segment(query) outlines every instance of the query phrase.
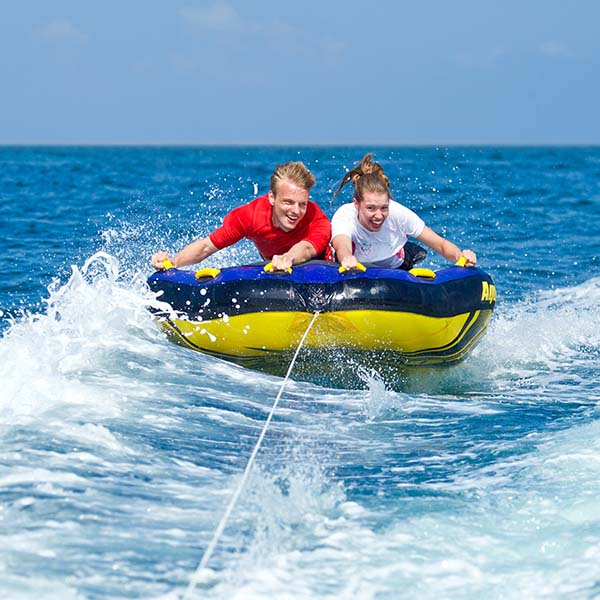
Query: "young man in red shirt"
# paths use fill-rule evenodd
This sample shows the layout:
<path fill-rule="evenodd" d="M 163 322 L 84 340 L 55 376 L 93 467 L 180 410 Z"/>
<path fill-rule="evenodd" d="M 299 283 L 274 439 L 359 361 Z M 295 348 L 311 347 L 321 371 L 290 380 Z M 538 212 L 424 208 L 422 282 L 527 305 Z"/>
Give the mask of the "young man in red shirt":
<path fill-rule="evenodd" d="M 267 194 L 233 210 L 224 217 L 223 225 L 204 238 L 191 243 L 172 258 L 163 250 L 152 256 L 152 266 L 158 270 L 164 269 L 163 260 L 170 260 L 175 268 L 198 263 L 219 250 L 235 243 L 245 237 L 254 242 L 262 258 L 271 261 L 275 270 L 287 270 L 293 265 L 308 261 L 313 258 L 323 258 L 327 249 L 331 234 L 331 223 L 315 202 L 309 201 L 309 193 L 315 182 L 315 178 L 302 162 L 288 162 L 277 167 L 270 180 L 270 190 Z"/>

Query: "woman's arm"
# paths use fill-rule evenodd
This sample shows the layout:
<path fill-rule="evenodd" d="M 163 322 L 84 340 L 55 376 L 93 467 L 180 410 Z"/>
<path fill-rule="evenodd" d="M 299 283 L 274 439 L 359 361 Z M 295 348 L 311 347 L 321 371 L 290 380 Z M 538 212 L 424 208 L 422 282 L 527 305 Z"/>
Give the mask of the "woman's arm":
<path fill-rule="evenodd" d="M 351 238 L 346 235 L 338 234 L 332 240 L 332 244 L 336 254 L 336 259 L 341 265 L 347 269 L 352 269 L 357 267 L 357 259 L 353 254 Z"/>
<path fill-rule="evenodd" d="M 420 234 L 416 239 L 420 241 L 447 259 L 454 262 L 463 256 L 467 259 L 466 266 L 475 266 L 477 260 L 475 253 L 467 249 L 461 251 L 456 245 L 441 237 L 426 225 Z"/>

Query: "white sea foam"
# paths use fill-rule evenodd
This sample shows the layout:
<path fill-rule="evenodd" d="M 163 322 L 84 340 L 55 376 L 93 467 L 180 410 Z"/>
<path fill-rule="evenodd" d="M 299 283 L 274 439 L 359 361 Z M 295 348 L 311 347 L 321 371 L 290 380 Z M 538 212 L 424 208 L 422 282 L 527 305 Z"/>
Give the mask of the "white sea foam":
<path fill-rule="evenodd" d="M 600 542 L 596 504 L 600 467 L 597 425 L 571 426 L 566 432 L 533 434 L 522 441 L 528 451 L 518 452 L 512 439 L 456 441 L 469 418 L 488 424 L 521 401 L 552 402 L 552 389 L 565 377 L 580 378 L 592 410 L 594 393 L 585 376 L 597 362 L 599 332 L 588 324 L 597 322 L 600 283 L 596 278 L 574 288 L 546 293 L 527 303 L 498 308 L 491 327 L 478 348 L 460 367 L 439 374 L 441 394 L 432 385 L 413 391 L 389 389 L 375 371 L 366 373 L 364 390 L 337 390 L 290 381 L 250 480 L 211 566 L 211 580 L 199 591 L 202 598 L 368 599 L 590 596 L 596 579 Z M 0 560 L 0 578 L 13 597 L 81 597 L 100 589 L 109 597 L 123 584 L 147 597 L 174 598 L 188 580 L 236 483 L 281 379 L 257 373 L 166 343 L 145 307 L 155 301 L 140 278 L 124 278 L 114 257 L 99 253 L 74 271 L 67 284 L 50 289 L 47 313 L 20 319 L 0 341 L 0 431 L 4 444 L 0 484 L 0 544 L 8 550 Z M 534 394 L 517 395 L 521 382 L 536 386 Z M 15 571 L 15 563 L 26 565 L 33 577 Z M 485 452 L 498 457 L 482 464 L 477 457 Z M 47 569 L 48 560 L 59 566 L 60 578 Z"/>
<path fill-rule="evenodd" d="M 486 358 L 496 363 L 497 368 L 501 369 L 503 364 L 520 364 L 552 368 L 580 356 L 585 359 L 589 350 L 600 351 L 600 328 L 593 325 L 600 322 L 600 278 L 594 278 L 574 287 L 543 292 L 535 299 L 503 309 L 501 302 L 498 306 L 496 316 L 482 346 L 482 351 L 486 353 Z"/>
<path fill-rule="evenodd" d="M 46 420 L 53 409 L 79 410 L 84 406 L 89 418 L 117 416 L 121 412 L 123 394 L 113 383 L 113 372 L 119 360 L 130 352 L 133 359 L 143 345 L 143 355 L 147 359 L 157 356 L 160 350 L 149 341 L 158 336 L 145 306 L 153 299 L 141 293 L 141 287 L 118 283 L 118 262 L 108 254 L 98 253 L 86 261 L 82 268 L 73 267 L 69 281 L 61 286 L 56 282 L 50 287 L 46 314 L 31 315 L 13 324 L 0 341 L 0 375 L 3 381 L 3 389 L 0 401 L 3 425 L 23 424 L 42 417 Z M 118 372 L 127 371 L 127 365 L 122 365 Z"/>
<path fill-rule="evenodd" d="M 298 471 L 294 476 L 301 485 L 281 495 L 278 482 L 263 474 L 254 477 L 256 506 L 245 505 L 246 518 L 257 518 L 262 534 L 255 536 L 251 550 L 231 559 L 228 568 L 218 576 L 214 572 L 212 587 L 202 589 L 201 598 L 276 598 L 328 599 L 349 597 L 361 600 L 408 598 L 456 598 L 591 597 L 599 573 L 596 561 L 600 555 L 600 518 L 595 503 L 600 489 L 600 425 L 596 423 L 545 437 L 535 452 L 484 469 L 476 469 L 467 481 L 449 480 L 444 488 L 449 497 L 461 489 L 456 510 L 405 510 L 403 520 L 387 521 L 386 528 L 374 527 L 375 516 L 358 503 L 345 500 L 343 495 L 322 491 L 332 485 L 321 479 L 318 484 Z M 300 464 L 296 462 L 288 468 L 290 473 Z M 588 450 L 581 452 L 581 439 Z"/>
<path fill-rule="evenodd" d="M 541 396 L 558 395 L 557 390 L 562 390 L 560 397 L 564 402 L 570 396 L 575 401 L 580 401 L 576 386 L 581 385 L 580 391 L 593 402 L 600 399 L 593 385 L 593 375 L 600 356 L 600 328 L 594 325 L 600 321 L 600 278 L 593 278 L 573 287 L 541 292 L 530 299 L 511 305 L 504 304 L 500 295 L 490 326 L 479 344 L 461 364 L 447 369 L 418 371 L 404 375 L 399 386 L 401 390 L 414 394 L 422 393 L 467 395 L 471 402 L 478 396 L 484 402 L 486 397 L 501 399 L 499 394 L 508 393 L 512 396 L 522 390 L 524 399 L 533 401 L 535 389 Z"/>

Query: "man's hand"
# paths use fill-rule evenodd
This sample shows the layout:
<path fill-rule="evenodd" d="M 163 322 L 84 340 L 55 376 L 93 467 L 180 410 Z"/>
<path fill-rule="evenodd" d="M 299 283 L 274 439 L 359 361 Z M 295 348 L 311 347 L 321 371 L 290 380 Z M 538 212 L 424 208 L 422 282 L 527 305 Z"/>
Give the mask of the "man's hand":
<path fill-rule="evenodd" d="M 168 254 L 164 251 L 160 251 L 152 256 L 151 263 L 153 267 L 157 270 L 164 270 L 165 268 L 163 261 L 167 260 L 171 260 Z"/>
<path fill-rule="evenodd" d="M 286 254 L 280 255 L 274 255 L 272 258 L 271 263 L 274 270 L 281 271 L 286 271 L 290 270 L 293 264 L 292 258 Z"/>

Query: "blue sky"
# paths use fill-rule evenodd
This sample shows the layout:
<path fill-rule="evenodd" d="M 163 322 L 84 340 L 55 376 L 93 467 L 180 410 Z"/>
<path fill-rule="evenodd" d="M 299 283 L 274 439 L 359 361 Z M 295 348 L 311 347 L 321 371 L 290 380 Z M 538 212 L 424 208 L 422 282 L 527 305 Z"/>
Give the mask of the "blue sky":
<path fill-rule="evenodd" d="M 600 144 L 600 3 L 595 0 L 413 0 L 301 0 L 297 2 L 266 0 L 104 0 L 100 2 L 23 0 L 3 3 L 0 25 L 0 143 L 361 144 Z"/>

